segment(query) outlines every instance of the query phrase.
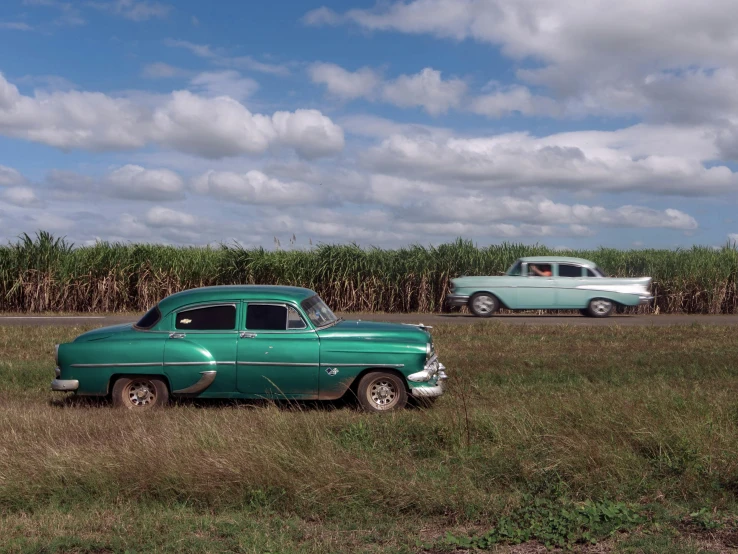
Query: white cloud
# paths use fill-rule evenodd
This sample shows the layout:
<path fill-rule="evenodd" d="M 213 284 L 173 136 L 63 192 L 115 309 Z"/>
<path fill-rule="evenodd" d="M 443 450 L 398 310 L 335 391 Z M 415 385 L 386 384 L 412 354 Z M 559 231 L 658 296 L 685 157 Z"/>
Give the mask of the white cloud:
<path fill-rule="evenodd" d="M 30 31 L 34 28 L 26 23 L 22 22 L 0 22 L 0 29 L 11 30 L 26 31 Z"/>
<path fill-rule="evenodd" d="M 560 105 L 558 109 L 572 115 L 598 114 L 602 115 L 637 114 L 656 120 L 695 122 L 706 112 L 723 116 L 735 114 L 734 71 L 738 47 L 732 32 L 738 24 L 738 13 L 731 0 L 712 0 L 708 9 L 689 0 L 656 1 L 624 0 L 615 5 L 605 0 L 544 2 L 537 0 L 405 0 L 381 3 L 372 9 L 353 9 L 340 14 L 324 7 L 306 14 L 304 21 L 311 25 L 352 23 L 370 30 L 425 34 L 452 40 L 471 39 L 500 48 L 503 54 L 519 62 L 536 64 L 535 70 L 523 66 L 517 73 L 518 79 L 546 88 Z M 529 105 L 518 91 L 516 95 L 495 95 L 478 105 L 478 112 L 497 117 L 505 114 L 509 102 L 538 114 L 551 115 L 549 103 Z"/>
<path fill-rule="evenodd" d="M 19 186 L 25 184 L 26 180 L 21 173 L 14 169 L 6 166 L 0 165 L 0 186 Z"/>
<path fill-rule="evenodd" d="M 364 154 L 364 164 L 376 172 L 395 174 L 416 179 L 464 183 L 468 186 L 479 186 L 504 188 L 533 187 L 543 189 L 565 189 L 579 191 L 634 191 L 662 194 L 700 196 L 738 191 L 738 176 L 726 166 L 705 167 L 700 161 L 715 159 L 717 150 L 711 138 L 697 134 L 693 130 L 668 127 L 641 126 L 613 132 L 577 132 L 556 134 L 538 138 L 525 133 L 513 133 L 474 138 L 449 138 L 419 135 L 392 135 Z"/>
<path fill-rule="evenodd" d="M 228 97 L 207 98 L 187 91 L 175 91 L 168 95 L 138 98 L 118 98 L 99 93 L 77 91 L 41 93 L 31 96 L 24 96 L 0 74 L 0 134 L 42 143 L 63 149 L 110 150 L 136 149 L 153 142 L 188 153 L 211 158 L 249 154 L 262 154 L 275 145 L 291 147 L 301 156 L 311 158 L 335 154 L 344 147 L 343 130 L 317 110 L 297 110 L 293 112 L 277 112 L 271 116 L 252 113 L 236 100 Z M 233 85 L 243 93 L 244 82 Z"/>
<path fill-rule="evenodd" d="M 202 58 L 215 58 L 217 55 L 209 45 L 198 44 L 183 40 L 169 39 L 164 39 L 164 45 L 175 48 L 182 48 L 188 50 L 195 55 Z"/>
<path fill-rule="evenodd" d="M 294 112 L 276 112 L 271 119 L 280 142 L 285 145 L 294 148 L 299 155 L 307 159 L 313 159 L 334 154 L 343 149 L 344 145 L 344 135 L 342 129 L 325 116 L 316 110 L 299 109 Z"/>
<path fill-rule="evenodd" d="M 157 206 L 148 210 L 145 216 L 145 222 L 152 227 L 193 227 L 197 222 L 197 218 L 190 214 L 163 207 Z"/>
<path fill-rule="evenodd" d="M 26 219 L 30 228 L 52 232 L 61 232 L 70 230 L 75 227 L 75 221 L 67 217 L 57 215 L 47 212 L 37 212 L 29 215 Z"/>
<path fill-rule="evenodd" d="M 222 66 L 249 70 L 279 76 L 285 76 L 290 74 L 289 66 L 282 64 L 277 64 L 262 62 L 255 59 L 251 56 L 226 56 L 221 49 L 214 49 L 210 45 L 193 43 L 188 41 L 183 40 L 165 39 L 164 44 L 170 47 L 186 49 L 196 56 L 210 60 L 214 64 Z"/>
<path fill-rule="evenodd" d="M 366 98 L 372 100 L 379 98 L 398 107 L 422 107 L 431 115 L 439 115 L 459 106 L 467 88 L 467 84 L 458 79 L 443 80 L 440 71 L 428 67 L 413 75 L 401 75 L 391 81 L 383 81 L 379 73 L 371 68 L 364 67 L 352 72 L 332 63 L 315 63 L 308 68 L 312 82 L 325 85 L 329 93 L 342 99 Z"/>
<path fill-rule="evenodd" d="M 422 208 L 423 219 L 430 217 L 443 221 L 469 221 L 478 224 L 501 221 L 521 222 L 549 226 L 573 225 L 595 227 L 665 228 L 684 230 L 695 230 L 698 226 L 697 221 L 689 215 L 674 209 L 656 210 L 641 206 L 626 205 L 615 209 L 607 209 L 601 206 L 589 206 L 580 204 L 570 205 L 555 202 L 546 198 L 530 199 L 486 194 L 481 191 L 470 195 L 449 194 L 442 196 L 435 194 L 414 208 Z"/>
<path fill-rule="evenodd" d="M 383 88 L 382 95 L 385 100 L 401 107 L 422 106 L 430 115 L 439 115 L 447 112 L 449 108 L 457 107 L 466 91 L 466 85 L 463 81 L 456 79 L 444 81 L 441 77 L 441 72 L 430 68 L 426 68 L 415 75 L 403 75 L 388 83 Z"/>
<path fill-rule="evenodd" d="M 505 88 L 499 88 L 495 92 L 474 98 L 469 108 L 472 112 L 493 117 L 502 117 L 516 112 L 526 116 L 531 115 L 560 115 L 562 110 L 560 106 L 552 99 L 544 96 L 533 95 L 527 87 L 519 86 L 512 86 Z"/>
<path fill-rule="evenodd" d="M 245 173 L 240 173 L 221 171 L 209 171 L 193 179 L 192 185 L 194 190 L 201 194 L 207 194 L 225 200 L 230 200 L 248 204 L 263 204 L 276 206 L 293 205 L 305 205 L 315 203 L 322 197 L 311 186 L 301 182 L 285 182 L 272 178 L 257 170 L 252 170 Z"/>
<path fill-rule="evenodd" d="M 335 64 L 329 63 L 315 63 L 310 66 L 309 71 L 312 82 L 325 85 L 329 93 L 344 99 L 352 99 L 371 96 L 380 83 L 380 77 L 374 70 L 365 67 L 353 72 L 348 71 Z"/>
<path fill-rule="evenodd" d="M 215 61 L 219 64 L 238 68 L 242 68 L 266 74 L 281 76 L 285 76 L 290 74 L 290 70 L 286 65 L 261 62 L 250 56 L 239 56 L 235 57 L 223 57 Z"/>
<path fill-rule="evenodd" d="M 154 18 L 164 18 L 171 12 L 172 6 L 157 2 L 153 2 L 132 0 L 114 0 L 106 2 L 88 2 L 89 6 L 120 16 L 133 21 L 145 21 Z"/>
<path fill-rule="evenodd" d="M 5 201 L 18 206 L 31 206 L 39 203 L 39 200 L 34 191 L 31 187 L 15 186 L 17 187 L 10 187 L 3 190 L 1 198 Z"/>
<path fill-rule="evenodd" d="M 109 194 L 123 198 L 153 200 L 176 200 L 184 197 L 184 181 L 175 173 L 166 169 L 146 169 L 140 166 L 128 164 L 109 173 L 103 180 L 103 187 L 107 188 Z"/>
<path fill-rule="evenodd" d="M 226 96 L 240 101 L 246 99 L 257 91 L 259 87 L 258 83 L 252 79 L 243 77 L 238 72 L 231 70 L 226 71 L 212 72 L 204 72 L 194 77 L 190 82 L 190 84 L 196 92 L 202 93 L 208 96 Z"/>
<path fill-rule="evenodd" d="M 162 62 L 157 62 L 148 64 L 143 68 L 142 73 L 143 76 L 149 78 L 171 78 L 183 76 L 189 73 L 185 70 L 181 69 Z"/>
<path fill-rule="evenodd" d="M 734 243 L 738 243 L 738 233 L 732 233 L 727 235 L 730 242 Z"/>

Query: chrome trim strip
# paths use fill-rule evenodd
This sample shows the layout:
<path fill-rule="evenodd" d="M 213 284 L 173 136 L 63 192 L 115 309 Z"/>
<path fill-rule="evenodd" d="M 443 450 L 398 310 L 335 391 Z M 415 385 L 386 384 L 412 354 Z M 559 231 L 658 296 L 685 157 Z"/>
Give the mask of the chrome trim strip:
<path fill-rule="evenodd" d="M 238 361 L 237 363 L 238 365 L 257 366 L 289 366 L 312 367 L 317 367 L 320 365 L 316 363 L 299 363 L 277 362 L 258 362 Z"/>
<path fill-rule="evenodd" d="M 70 367 L 80 368 L 97 367 L 158 367 L 163 366 L 163 362 L 148 362 L 144 363 L 111 363 L 99 364 L 95 363 L 91 364 L 71 364 Z"/>
<path fill-rule="evenodd" d="M 322 363 L 319 365 L 324 366 L 351 367 L 381 367 L 396 368 L 400 368 L 404 367 L 404 364 L 390 364 L 368 363 Z"/>
<path fill-rule="evenodd" d="M 64 391 L 62 392 L 71 391 L 76 391 L 79 386 L 79 380 L 68 380 L 54 379 L 51 383 L 51 389 L 54 391 Z"/>
<path fill-rule="evenodd" d="M 201 372 L 202 377 L 194 384 L 186 388 L 174 391 L 172 392 L 175 394 L 197 394 L 205 390 L 212 384 L 216 377 L 217 372 L 213 370 Z"/>
<path fill-rule="evenodd" d="M 196 362 L 164 362 L 164 367 L 171 366 L 186 366 L 209 365 L 211 366 L 216 365 L 236 365 L 236 361 L 200 361 Z"/>

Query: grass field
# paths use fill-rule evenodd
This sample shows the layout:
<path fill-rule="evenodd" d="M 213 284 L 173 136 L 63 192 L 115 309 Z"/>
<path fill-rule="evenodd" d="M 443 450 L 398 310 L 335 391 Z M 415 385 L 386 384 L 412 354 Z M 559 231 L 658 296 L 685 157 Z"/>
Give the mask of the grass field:
<path fill-rule="evenodd" d="M 309 250 L 281 250 L 247 249 L 234 244 L 215 247 L 176 247 L 152 244 L 120 244 L 100 243 L 92 246 L 76 247 L 47 233 L 40 233 L 34 238 L 25 235 L 15 243 L 0 247 L 0 311 L 38 312 L 49 311 L 93 312 L 104 311 L 145 311 L 160 299 L 179 290 L 210 285 L 235 284 L 277 284 L 303 286 L 315 290 L 334 310 L 348 312 L 438 312 L 443 310 L 450 279 L 462 275 L 497 275 L 506 270 L 519 256 L 567 254 L 593 260 L 610 275 L 618 277 L 649 276 L 653 278 L 654 310 L 658 313 L 738 314 L 738 247 L 734 244 L 718 249 L 698 247 L 682 250 L 626 250 L 606 249 L 558 252 L 539 245 L 505 244 L 477 247 L 470 241 L 459 240 L 434 247 L 413 246 L 394 250 L 358 247 L 354 245 L 321 245 Z M 643 306 L 631 310 L 646 314 L 652 307 Z"/>
<path fill-rule="evenodd" d="M 687 326 L 662 328 L 474 325 L 434 327 L 437 348 L 450 373 L 449 392 L 430 409 L 417 408 L 386 416 L 367 416 L 346 405 L 281 406 L 246 403 L 186 403 L 143 415 L 115 411 L 104 403 L 69 402 L 47 390 L 53 375 L 53 344 L 72 338 L 86 328 L 0 326 L 0 552 L 18 552 L 447 552 L 479 547 L 501 552 L 535 552 L 545 542 L 592 552 L 663 553 L 727 552 L 738 547 L 738 340 L 734 327 Z"/>

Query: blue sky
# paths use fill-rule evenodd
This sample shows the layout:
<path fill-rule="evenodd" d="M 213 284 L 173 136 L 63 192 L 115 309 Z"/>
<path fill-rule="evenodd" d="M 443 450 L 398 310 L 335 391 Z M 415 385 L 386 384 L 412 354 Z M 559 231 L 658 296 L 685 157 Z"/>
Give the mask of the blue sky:
<path fill-rule="evenodd" d="M 441 243 L 461 236 L 483 244 L 510 241 L 565 247 L 682 247 L 697 244 L 717 246 L 738 238 L 738 164 L 738 46 L 731 38 L 738 19 L 727 0 L 695 4 L 684 0 L 603 2 L 512 0 L 297 1 L 272 3 L 110 0 L 9 0 L 0 4 L 0 240 L 45 229 L 84 245 L 99 240 L 193 244 L 231 242 L 272 247 L 276 237 L 284 248 L 294 235 L 298 248 L 321 242 L 385 246 Z"/>

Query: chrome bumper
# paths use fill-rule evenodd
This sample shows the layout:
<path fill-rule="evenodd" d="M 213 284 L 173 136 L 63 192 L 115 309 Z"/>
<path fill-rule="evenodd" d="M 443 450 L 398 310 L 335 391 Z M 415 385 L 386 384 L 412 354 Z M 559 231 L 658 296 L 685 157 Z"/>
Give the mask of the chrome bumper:
<path fill-rule="evenodd" d="M 443 370 L 446 368 L 441 364 L 441 368 L 438 372 L 437 382 L 436 386 L 411 388 L 412 395 L 416 397 L 420 397 L 424 398 L 441 396 L 445 391 L 445 383 L 448 378 L 446 374 Z"/>
<path fill-rule="evenodd" d="M 466 306 L 468 303 L 470 297 L 461 295 L 447 295 L 445 302 L 451 306 Z"/>
<path fill-rule="evenodd" d="M 648 296 L 640 296 L 639 299 L 639 305 L 647 305 L 652 303 L 655 297 L 650 295 Z"/>
<path fill-rule="evenodd" d="M 65 392 L 72 391 L 76 391 L 79 386 L 78 380 L 70 380 L 54 379 L 51 384 L 52 391 L 61 391 Z"/>

